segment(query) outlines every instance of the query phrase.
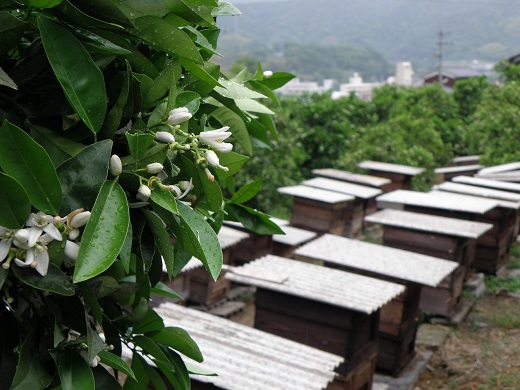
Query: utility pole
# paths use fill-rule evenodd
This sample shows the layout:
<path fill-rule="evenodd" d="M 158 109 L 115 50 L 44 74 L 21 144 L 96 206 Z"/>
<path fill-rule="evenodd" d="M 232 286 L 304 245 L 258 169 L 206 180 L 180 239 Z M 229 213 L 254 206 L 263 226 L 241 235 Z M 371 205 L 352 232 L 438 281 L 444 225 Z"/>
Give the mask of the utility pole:
<path fill-rule="evenodd" d="M 439 32 L 439 40 L 437 41 L 438 49 L 438 81 L 442 86 L 442 82 L 443 76 L 442 77 L 443 68 L 443 49 L 446 44 L 448 44 L 449 43 L 444 40 L 444 38 L 446 34 L 441 30 Z"/>

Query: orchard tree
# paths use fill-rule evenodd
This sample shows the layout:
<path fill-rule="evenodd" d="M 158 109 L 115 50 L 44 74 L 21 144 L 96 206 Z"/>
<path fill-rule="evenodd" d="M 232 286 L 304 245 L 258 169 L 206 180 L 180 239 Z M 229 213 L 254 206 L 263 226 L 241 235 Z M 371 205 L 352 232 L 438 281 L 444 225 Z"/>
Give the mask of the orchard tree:
<path fill-rule="evenodd" d="M 253 145 L 276 135 L 271 109 L 261 103 L 293 76 L 283 73 L 263 72 L 260 64 L 252 77 L 241 73 L 233 79 L 226 78 L 211 58 L 217 54 L 218 27 L 216 17 L 239 14 L 232 4 L 215 0 L 142 1 L 124 0 L 31 0 L 23 1 L 0 1 L 0 224 L 0 387 L 18 389 L 67 389 L 122 388 L 120 373 L 125 374 L 124 389 L 145 388 L 148 383 L 163 389 L 165 381 L 176 389 L 188 389 L 191 366 L 182 360 L 179 353 L 201 362 L 204 354 L 184 330 L 166 326 L 149 304 L 154 295 L 178 298 L 161 280 L 164 268 L 169 279 L 177 275 L 192 255 L 200 260 L 213 279 L 217 279 L 223 262 L 217 234 L 224 218 L 242 222 L 247 227 L 263 233 L 281 232 L 265 214 L 243 205 L 259 189 L 255 184 L 236 189 L 233 178 L 253 152 Z M 124 349 L 131 354 L 131 367 L 123 358 Z"/>

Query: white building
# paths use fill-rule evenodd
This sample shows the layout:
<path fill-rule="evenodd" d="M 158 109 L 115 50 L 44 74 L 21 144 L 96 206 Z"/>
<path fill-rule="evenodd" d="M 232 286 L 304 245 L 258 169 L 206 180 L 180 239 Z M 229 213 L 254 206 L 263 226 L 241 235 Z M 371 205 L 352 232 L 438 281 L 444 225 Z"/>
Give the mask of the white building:
<path fill-rule="evenodd" d="M 319 86 L 318 82 L 310 81 L 302 81 L 298 78 L 294 78 L 282 87 L 276 91 L 284 95 L 302 95 L 306 93 L 323 93 L 332 90 L 334 83 L 334 81 L 330 79 L 326 79 L 323 81 L 323 85 Z"/>
<path fill-rule="evenodd" d="M 337 99 L 343 97 L 348 97 L 352 92 L 359 98 L 365 100 L 370 100 L 372 96 L 372 90 L 383 85 L 380 83 L 364 83 L 361 76 L 356 72 L 349 79 L 349 83 L 344 84 L 340 84 L 339 91 L 335 91 L 331 94 L 333 99 Z"/>
<path fill-rule="evenodd" d="M 401 86 L 411 86 L 413 83 L 413 74 L 414 74 L 411 62 L 400 62 L 396 64 L 396 69 L 395 84 Z"/>

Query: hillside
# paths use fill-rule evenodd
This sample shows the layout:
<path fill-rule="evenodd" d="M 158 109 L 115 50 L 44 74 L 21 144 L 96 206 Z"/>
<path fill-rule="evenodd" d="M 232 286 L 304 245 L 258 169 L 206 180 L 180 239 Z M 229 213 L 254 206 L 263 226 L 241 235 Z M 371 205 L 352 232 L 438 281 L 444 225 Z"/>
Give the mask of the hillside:
<path fill-rule="evenodd" d="M 323 0 L 319 3 L 312 0 L 263 1 L 237 2 L 242 15 L 230 18 L 223 18 L 219 21 L 223 29 L 219 50 L 225 57 L 224 66 L 241 57 L 250 56 L 268 61 L 273 57 L 285 54 L 285 48 L 292 43 L 332 46 L 352 46 L 358 48 L 367 48 L 380 54 L 392 64 L 398 61 L 412 61 L 415 69 L 426 71 L 435 66 L 438 34 L 440 30 L 448 32 L 447 40 L 449 44 L 445 50 L 445 61 L 477 60 L 494 62 L 514 54 L 520 50 L 520 9 L 517 2 L 509 0 L 496 1 L 486 0 L 415 0 Z M 324 68 L 328 64 L 322 59 Z"/>

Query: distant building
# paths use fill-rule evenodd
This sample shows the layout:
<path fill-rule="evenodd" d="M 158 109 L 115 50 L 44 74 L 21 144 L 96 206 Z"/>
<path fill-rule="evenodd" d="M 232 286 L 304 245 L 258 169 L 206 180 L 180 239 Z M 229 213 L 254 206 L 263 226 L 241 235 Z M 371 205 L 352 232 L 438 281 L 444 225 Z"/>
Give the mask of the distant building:
<path fill-rule="evenodd" d="M 276 91 L 284 95 L 288 95 L 297 96 L 302 95 L 306 93 L 323 93 L 332 90 L 334 85 L 334 81 L 330 79 L 326 79 L 323 81 L 323 85 L 320 86 L 318 82 L 312 81 L 303 81 L 298 78 L 294 78 L 282 87 Z"/>
<path fill-rule="evenodd" d="M 404 86 L 411 86 L 413 82 L 413 74 L 414 74 L 411 62 L 400 62 L 396 64 L 395 85 Z"/>
<path fill-rule="evenodd" d="M 364 83 L 359 73 L 355 72 L 352 77 L 349 78 L 349 83 L 344 84 L 340 84 L 339 91 L 335 91 L 331 94 L 333 99 L 337 99 L 343 97 L 348 97 L 352 92 L 359 98 L 367 101 L 371 99 L 372 95 L 372 90 L 383 85 L 380 83 Z"/>
<path fill-rule="evenodd" d="M 445 67 L 442 71 L 441 83 L 444 88 L 452 89 L 457 81 L 468 79 L 474 77 L 478 77 L 483 75 L 483 73 L 477 70 L 472 68 L 462 67 Z M 438 70 L 423 77 L 423 84 L 430 84 L 439 83 L 439 72 Z"/>

